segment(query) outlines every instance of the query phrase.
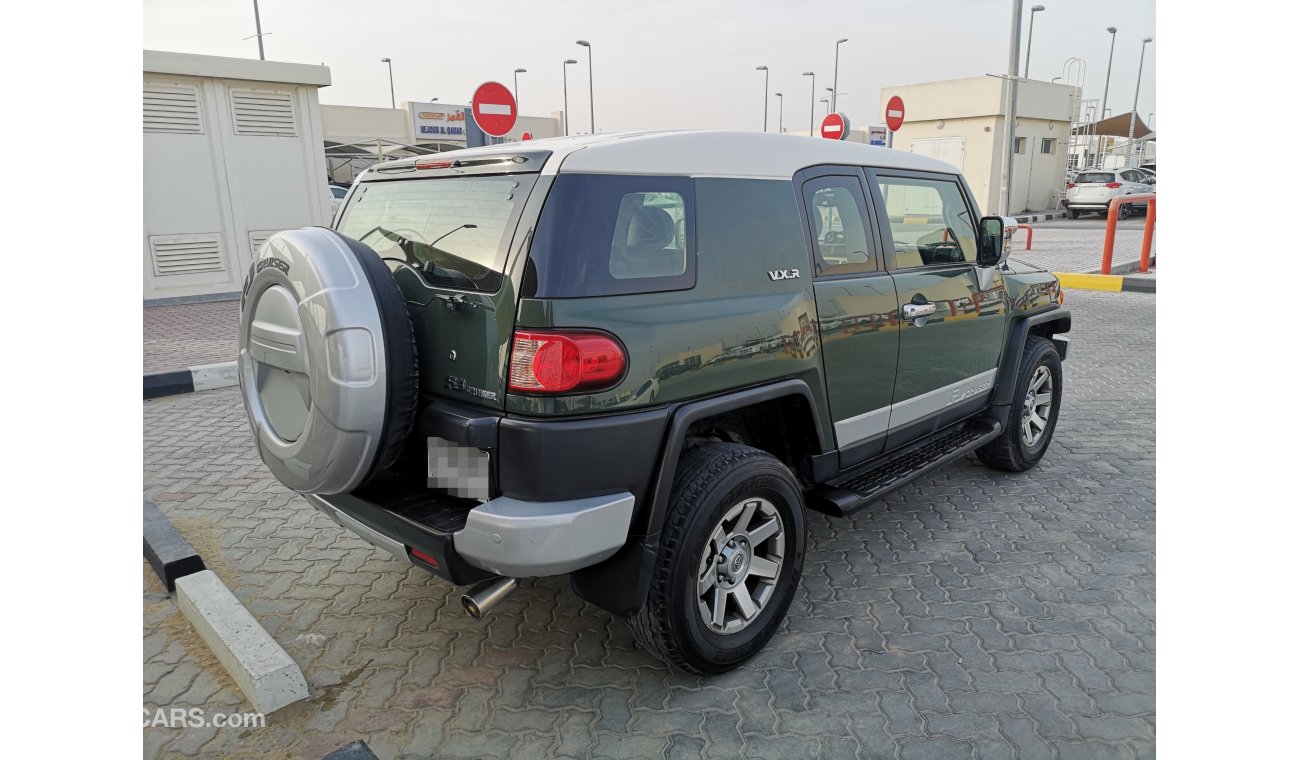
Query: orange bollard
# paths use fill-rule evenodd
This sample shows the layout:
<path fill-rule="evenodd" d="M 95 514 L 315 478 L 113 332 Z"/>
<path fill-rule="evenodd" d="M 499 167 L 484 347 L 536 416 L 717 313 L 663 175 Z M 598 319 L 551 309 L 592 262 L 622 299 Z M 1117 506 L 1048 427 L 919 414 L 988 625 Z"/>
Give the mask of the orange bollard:
<path fill-rule="evenodd" d="M 1101 269 L 1101 274 L 1106 275 L 1111 273 L 1115 233 L 1117 228 L 1118 214 L 1120 204 L 1117 200 L 1109 205 L 1102 256 Z"/>
<path fill-rule="evenodd" d="M 1025 245 L 1025 250 L 1028 251 L 1032 250 L 1033 227 L 1029 225 L 1020 225 L 1027 230 Z"/>
<path fill-rule="evenodd" d="M 1138 272 L 1145 273 L 1149 271 L 1150 256 L 1156 218 L 1156 199 L 1153 194 L 1148 203 Z"/>
<path fill-rule="evenodd" d="M 1107 215 L 1107 223 L 1102 255 L 1101 274 L 1109 275 L 1111 271 L 1115 235 L 1120 205 L 1137 201 L 1148 201 L 1148 217 L 1144 234 L 1143 251 L 1143 263 L 1149 253 L 1149 247 L 1154 227 L 1154 212 L 1155 196 L 1152 192 L 1114 198 L 1110 204 Z"/>

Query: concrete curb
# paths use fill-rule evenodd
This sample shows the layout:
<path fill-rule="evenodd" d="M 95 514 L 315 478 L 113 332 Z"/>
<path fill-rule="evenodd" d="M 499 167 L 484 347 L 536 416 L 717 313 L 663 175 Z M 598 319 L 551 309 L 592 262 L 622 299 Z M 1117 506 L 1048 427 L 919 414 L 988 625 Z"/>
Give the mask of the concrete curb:
<path fill-rule="evenodd" d="M 1036 222 L 1053 220 L 1066 218 L 1067 212 L 1062 210 L 1030 215 L 1016 216 L 1015 218 L 1019 224 L 1031 224 Z"/>
<path fill-rule="evenodd" d="M 1127 277 L 1120 275 L 1108 275 L 1085 273 L 1053 273 L 1060 281 L 1063 288 L 1117 292 L 1133 292 L 1156 293 L 1156 281 L 1154 277 Z"/>
<path fill-rule="evenodd" d="M 211 570 L 205 570 L 177 579 L 177 605 L 259 713 L 269 714 L 309 696 L 308 686 L 299 666 L 256 620 Z"/>
<path fill-rule="evenodd" d="M 143 525 L 144 555 L 169 592 L 174 592 L 177 579 L 206 569 L 199 554 L 170 523 L 154 502 L 145 495 L 143 499 Z"/>
<path fill-rule="evenodd" d="M 232 386 L 238 384 L 237 362 L 232 361 L 215 364 L 200 365 L 181 370 L 147 374 L 143 375 L 143 397 L 147 399 Z"/>

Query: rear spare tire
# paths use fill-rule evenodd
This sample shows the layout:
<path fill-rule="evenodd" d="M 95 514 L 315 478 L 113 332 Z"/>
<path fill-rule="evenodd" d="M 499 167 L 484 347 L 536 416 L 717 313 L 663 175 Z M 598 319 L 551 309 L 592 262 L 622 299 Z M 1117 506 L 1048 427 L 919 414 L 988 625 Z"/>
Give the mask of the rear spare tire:
<path fill-rule="evenodd" d="M 373 250 L 357 241 L 320 226 L 276 233 L 257 251 L 241 297 L 238 370 L 242 394 L 258 450 L 265 464 L 285 486 L 302 493 L 333 494 L 350 492 L 392 465 L 401 451 L 414 419 L 417 395 L 417 370 L 414 337 L 403 297 L 388 268 Z"/>

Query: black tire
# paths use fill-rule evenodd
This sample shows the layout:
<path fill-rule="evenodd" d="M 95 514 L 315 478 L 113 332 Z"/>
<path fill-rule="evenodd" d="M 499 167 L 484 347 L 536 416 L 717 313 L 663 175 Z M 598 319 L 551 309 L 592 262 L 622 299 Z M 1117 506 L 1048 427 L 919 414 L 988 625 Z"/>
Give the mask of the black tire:
<path fill-rule="evenodd" d="M 799 583 L 806 546 L 803 496 L 797 480 L 786 465 L 764 451 L 738 444 L 710 443 L 688 450 L 682 457 L 675 480 L 646 604 L 628 619 L 639 645 L 653 655 L 680 670 L 702 675 L 722 673 L 731 670 L 758 652 L 775 633 L 785 616 Z M 731 508 L 753 497 L 765 499 L 776 509 L 784 526 L 785 553 L 770 596 L 746 627 L 734 633 L 716 633 L 707 627 L 697 606 L 696 581 L 705 550 L 715 527 Z"/>
<path fill-rule="evenodd" d="M 996 469 L 1013 472 L 1022 472 L 1035 466 L 1044 455 L 1052 439 L 1058 418 L 1063 388 L 1062 363 L 1054 345 L 1049 339 L 1031 335 L 1027 340 L 1021 357 L 1020 370 L 1012 397 L 1012 404 L 1005 429 L 999 437 L 975 451 L 979 459 L 987 465 Z M 1030 382 L 1039 368 L 1046 366 L 1052 381 L 1052 396 L 1049 417 L 1039 439 L 1032 445 L 1028 444 L 1022 431 L 1024 404 Z"/>
<path fill-rule="evenodd" d="M 378 306 L 384 337 L 387 360 L 387 400 L 380 443 L 372 465 L 362 484 L 373 479 L 393 465 L 401 454 L 415 419 L 418 402 L 418 362 L 416 340 L 403 295 L 391 272 L 377 253 L 363 243 L 343 235 L 339 235 L 348 245 L 366 276 Z"/>
<path fill-rule="evenodd" d="M 1078 219 L 1080 215 L 1080 211 L 1073 209 L 1069 209 L 1067 212 L 1068 218 L 1073 219 Z"/>
<path fill-rule="evenodd" d="M 1130 218 L 1132 214 L 1132 204 L 1124 203 L 1126 204 L 1119 204 L 1118 218 L 1121 220 L 1126 220 Z"/>

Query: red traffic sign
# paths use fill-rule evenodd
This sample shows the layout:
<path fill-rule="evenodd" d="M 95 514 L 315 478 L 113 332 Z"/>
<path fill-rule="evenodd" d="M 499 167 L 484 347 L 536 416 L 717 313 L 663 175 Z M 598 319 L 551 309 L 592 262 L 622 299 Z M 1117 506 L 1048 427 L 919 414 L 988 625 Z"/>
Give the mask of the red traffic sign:
<path fill-rule="evenodd" d="M 849 119 L 841 113 L 835 112 L 827 115 L 821 124 L 820 132 L 823 138 L 835 140 L 846 140 L 849 130 Z"/>
<path fill-rule="evenodd" d="M 898 131 L 901 127 L 903 123 L 905 110 L 903 100 L 898 96 L 893 96 L 888 102 L 886 108 L 886 124 L 890 131 Z"/>
<path fill-rule="evenodd" d="M 534 139 L 531 132 L 526 131 L 521 135 L 521 140 L 526 141 Z"/>
<path fill-rule="evenodd" d="M 497 82 L 485 82 L 476 89 L 472 101 L 472 113 L 477 125 L 484 133 L 494 137 L 503 137 L 515 126 L 518 117 L 516 102 L 508 88 Z"/>

